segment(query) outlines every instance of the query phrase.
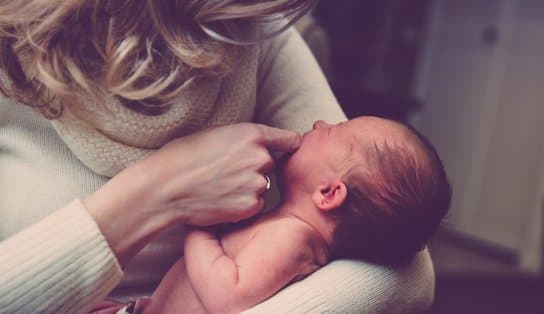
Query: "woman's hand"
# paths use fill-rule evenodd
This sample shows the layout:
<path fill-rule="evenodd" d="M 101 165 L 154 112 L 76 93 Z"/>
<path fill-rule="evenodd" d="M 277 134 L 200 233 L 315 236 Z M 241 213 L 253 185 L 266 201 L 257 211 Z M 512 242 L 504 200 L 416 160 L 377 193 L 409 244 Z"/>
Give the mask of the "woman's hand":
<path fill-rule="evenodd" d="M 233 222 L 252 216 L 263 208 L 262 194 L 266 189 L 267 181 L 263 175 L 272 171 L 275 166 L 270 151 L 291 152 L 297 149 L 300 142 L 300 136 L 293 132 L 250 123 L 212 129 L 172 141 L 155 154 L 143 162 L 142 166 L 149 168 L 148 173 L 151 184 L 149 196 L 145 201 L 148 207 L 177 211 L 184 223 L 203 226 L 224 222 Z"/>
<path fill-rule="evenodd" d="M 256 124 L 245 123 L 206 130 L 195 134 L 174 140 L 147 158 L 129 167 L 113 178 L 99 190 L 85 199 L 84 204 L 98 224 L 120 261 L 125 262 L 140 249 L 157 233 L 176 222 L 201 226 L 236 221 L 252 216 L 263 208 L 263 200 L 261 195 L 265 190 L 267 182 L 263 174 L 271 171 L 275 165 L 271 152 L 294 152 L 298 147 L 302 138 L 297 133 Z"/>

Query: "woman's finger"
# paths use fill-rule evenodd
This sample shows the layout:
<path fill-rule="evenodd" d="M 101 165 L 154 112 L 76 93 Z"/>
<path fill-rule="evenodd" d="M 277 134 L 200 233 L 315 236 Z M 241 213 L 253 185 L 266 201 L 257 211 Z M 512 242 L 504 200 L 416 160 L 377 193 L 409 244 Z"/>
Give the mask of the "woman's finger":
<path fill-rule="evenodd" d="M 275 168 L 275 162 L 274 158 L 270 155 L 268 155 L 268 157 L 264 161 L 262 165 L 259 169 L 260 172 L 264 174 L 273 172 Z"/>
<path fill-rule="evenodd" d="M 261 143 L 267 148 L 271 151 L 276 152 L 293 152 L 297 150 L 302 140 L 302 136 L 298 133 L 288 130 L 280 129 L 271 127 L 264 125 L 255 125 L 259 129 L 262 135 Z"/>

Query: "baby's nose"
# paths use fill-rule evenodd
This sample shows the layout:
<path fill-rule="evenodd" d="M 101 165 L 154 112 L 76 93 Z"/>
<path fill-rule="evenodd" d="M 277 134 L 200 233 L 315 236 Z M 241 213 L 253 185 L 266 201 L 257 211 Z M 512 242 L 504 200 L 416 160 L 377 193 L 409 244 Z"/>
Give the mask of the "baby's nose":
<path fill-rule="evenodd" d="M 322 120 L 320 120 L 316 121 L 313 125 L 313 128 L 314 130 L 324 127 L 328 126 L 328 123 L 327 123 Z"/>

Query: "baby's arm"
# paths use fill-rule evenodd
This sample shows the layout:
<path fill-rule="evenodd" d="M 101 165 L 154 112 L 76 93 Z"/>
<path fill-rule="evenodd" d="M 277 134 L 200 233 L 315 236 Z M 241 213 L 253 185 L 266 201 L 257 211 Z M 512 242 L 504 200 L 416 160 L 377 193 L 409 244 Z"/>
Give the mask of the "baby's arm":
<path fill-rule="evenodd" d="M 313 262 L 313 253 L 307 236 L 300 232 L 294 232 L 296 228 L 290 228 L 283 225 L 280 230 L 274 233 L 269 230 L 261 230 L 249 241 L 238 255 L 232 258 L 226 255 L 218 239 L 215 234 L 200 230 L 195 230 L 188 233 L 185 242 L 185 258 L 188 276 L 194 290 L 207 311 L 211 313 L 236 313 L 249 308 L 271 296 L 298 276 L 307 274 L 318 268 Z"/>

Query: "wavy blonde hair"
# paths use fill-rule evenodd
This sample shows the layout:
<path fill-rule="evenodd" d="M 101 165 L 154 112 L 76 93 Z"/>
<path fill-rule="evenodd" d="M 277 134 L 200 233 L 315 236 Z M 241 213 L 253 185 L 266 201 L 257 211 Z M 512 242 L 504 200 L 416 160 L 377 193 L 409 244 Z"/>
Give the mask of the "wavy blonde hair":
<path fill-rule="evenodd" d="M 181 93 L 185 83 L 200 76 L 226 74 L 232 66 L 233 58 L 229 58 L 233 44 L 250 44 L 251 42 L 235 38 L 229 26 L 247 22 L 252 23 L 269 22 L 281 19 L 289 21 L 269 36 L 281 31 L 310 9 L 317 0 L 81 0 L 0 0 L 0 66 L 7 78 L 0 81 L 0 89 L 5 95 L 30 106 L 39 108 L 47 118 L 60 117 L 64 106 L 75 104 L 85 96 L 102 105 L 106 96 L 117 97 L 127 107 L 144 114 L 153 115 L 162 113 L 169 107 L 169 103 Z"/>

